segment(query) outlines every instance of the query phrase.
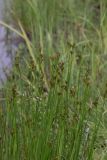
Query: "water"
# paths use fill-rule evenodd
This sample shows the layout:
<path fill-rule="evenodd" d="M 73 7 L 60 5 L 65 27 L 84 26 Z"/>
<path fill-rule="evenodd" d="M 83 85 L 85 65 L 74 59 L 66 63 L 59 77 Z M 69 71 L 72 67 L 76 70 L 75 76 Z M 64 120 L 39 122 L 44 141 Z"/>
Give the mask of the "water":
<path fill-rule="evenodd" d="M 6 28 L 0 25 L 0 89 L 6 81 L 8 76 L 9 76 L 10 73 L 12 68 L 12 57 L 11 57 L 13 53 L 12 52 L 12 45 L 8 37 L 9 37 L 9 36 L 8 32 Z M 4 21 L 5 14 L 4 13 L 5 0 L 0 0 L 0 20 Z"/>

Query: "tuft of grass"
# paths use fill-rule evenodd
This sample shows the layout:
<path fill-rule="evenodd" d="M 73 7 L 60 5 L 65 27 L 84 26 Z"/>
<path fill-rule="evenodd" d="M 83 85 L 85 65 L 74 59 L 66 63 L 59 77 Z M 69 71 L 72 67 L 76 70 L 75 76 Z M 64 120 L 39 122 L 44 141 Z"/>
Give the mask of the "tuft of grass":
<path fill-rule="evenodd" d="M 19 0 L 14 0 L 12 8 L 12 16 L 14 24 L 14 28 L 4 22 L 0 22 L 3 25 L 20 36 L 24 41 L 25 43 L 19 45 L 15 59 L 13 71 L 8 80 L 7 84 L 4 86 L 3 93 L 5 101 L 1 104 L 4 105 L 5 111 L 0 112 L 1 127 L 0 128 L 0 151 L 1 159 L 10 160 L 30 159 L 39 160 L 105 160 L 107 156 L 106 151 L 107 146 L 106 125 L 106 115 L 107 111 L 106 106 L 107 91 L 106 72 L 106 35 L 106 11 L 105 6 L 107 5 L 105 0 L 92 1 L 92 0 L 85 1 L 53 0 L 27 0 L 23 1 Z"/>

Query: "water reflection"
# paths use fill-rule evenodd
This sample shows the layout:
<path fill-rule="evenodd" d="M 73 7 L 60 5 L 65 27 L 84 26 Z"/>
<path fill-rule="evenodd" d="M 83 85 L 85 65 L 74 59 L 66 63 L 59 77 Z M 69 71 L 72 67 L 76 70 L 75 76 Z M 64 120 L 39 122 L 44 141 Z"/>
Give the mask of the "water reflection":
<path fill-rule="evenodd" d="M 8 76 L 12 68 L 12 57 L 11 59 L 12 54 L 12 50 L 10 49 L 10 45 L 11 45 L 7 35 L 8 31 L 4 27 L 0 25 L 0 87 L 2 86 L 4 82 L 6 82 Z M 0 20 L 4 21 L 2 20 L 4 20 L 3 16 L 4 18 L 3 10 L 4 12 L 4 8 L 5 4 L 4 6 L 5 1 L 4 0 L 0 0 Z"/>
<path fill-rule="evenodd" d="M 5 82 L 12 66 L 11 61 L 11 59 L 9 55 L 8 56 L 8 51 L 6 43 L 6 31 L 4 27 L 0 26 L 0 85 L 4 83 L 2 82 Z"/>

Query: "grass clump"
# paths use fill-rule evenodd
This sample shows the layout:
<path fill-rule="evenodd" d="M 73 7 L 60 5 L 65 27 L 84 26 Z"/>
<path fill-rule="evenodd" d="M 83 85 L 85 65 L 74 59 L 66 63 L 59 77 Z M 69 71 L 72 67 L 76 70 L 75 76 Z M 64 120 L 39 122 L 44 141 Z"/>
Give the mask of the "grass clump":
<path fill-rule="evenodd" d="M 107 155 L 106 150 L 107 146 L 106 141 L 106 87 L 106 38 L 104 37 L 106 26 L 106 11 L 105 9 L 106 1 L 73 1 L 55 0 L 51 1 L 37 0 L 28 0 L 24 1 L 18 0 L 14 0 L 12 8 L 12 15 L 14 23 L 17 28 L 17 33 L 24 39 L 24 44 L 20 44 L 18 48 L 14 64 L 13 72 L 3 91 L 5 99 L 4 103 L 6 111 L 0 114 L 1 123 L 0 136 L 0 151 L 1 159 L 20 160 L 18 159 L 52 160 L 105 160 Z M 7 27 L 16 32 L 13 28 L 5 25 Z"/>

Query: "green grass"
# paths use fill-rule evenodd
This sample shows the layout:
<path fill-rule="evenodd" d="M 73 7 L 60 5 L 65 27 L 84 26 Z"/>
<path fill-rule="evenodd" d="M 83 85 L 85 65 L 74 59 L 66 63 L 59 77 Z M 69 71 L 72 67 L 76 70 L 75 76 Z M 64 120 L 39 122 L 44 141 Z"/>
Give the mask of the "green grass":
<path fill-rule="evenodd" d="M 4 111 L 1 110 L 0 115 L 1 126 L 0 129 L 0 152 L 1 160 L 106 160 L 107 156 L 106 150 L 107 148 L 107 120 L 106 116 L 107 112 L 107 75 L 106 77 L 107 64 L 106 60 L 107 58 L 106 27 L 107 23 L 106 20 L 107 16 L 106 9 L 107 4 L 106 0 L 84 0 L 79 1 L 75 0 L 46 0 L 13 0 L 12 11 L 11 12 L 15 30 L 10 26 L 3 24 L 4 25 L 11 30 L 18 33 L 24 40 L 26 44 L 20 44 L 14 64 L 13 72 L 3 90 L 5 101 L 0 104 L 4 106 Z M 26 34 L 30 32 L 31 42 Z"/>

